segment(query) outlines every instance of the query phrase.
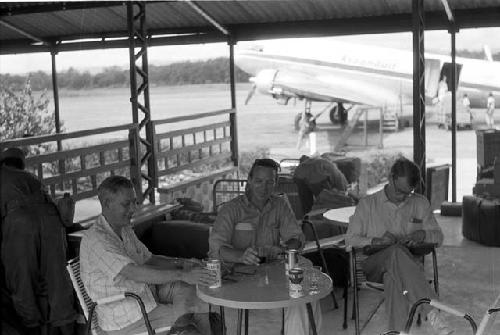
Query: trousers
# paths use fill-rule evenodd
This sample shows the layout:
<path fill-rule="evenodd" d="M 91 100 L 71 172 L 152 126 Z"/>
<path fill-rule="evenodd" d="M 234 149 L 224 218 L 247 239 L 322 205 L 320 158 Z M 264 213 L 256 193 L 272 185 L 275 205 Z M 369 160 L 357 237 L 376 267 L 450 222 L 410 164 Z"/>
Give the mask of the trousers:
<path fill-rule="evenodd" d="M 410 308 L 416 301 L 422 298 L 437 299 L 436 294 L 426 280 L 423 265 L 418 263 L 413 256 L 404 246 L 398 245 L 394 245 L 368 257 L 364 262 L 362 266 L 366 276 L 369 281 L 376 282 L 384 284 L 385 308 L 388 315 L 388 329 L 401 331 L 404 329 Z M 424 314 L 431 310 L 428 305 L 424 305 Z"/>
<path fill-rule="evenodd" d="M 188 313 L 208 313 L 209 309 L 208 305 L 199 299 L 196 294 L 196 287 L 179 281 L 161 285 L 152 285 L 153 293 L 156 293 L 156 298 L 159 303 L 158 306 L 148 313 L 148 317 L 154 329 L 173 326 L 176 320 L 181 316 Z M 146 332 L 146 328 L 143 320 L 139 320 L 119 330 L 106 332 L 109 335 L 131 335 Z"/>

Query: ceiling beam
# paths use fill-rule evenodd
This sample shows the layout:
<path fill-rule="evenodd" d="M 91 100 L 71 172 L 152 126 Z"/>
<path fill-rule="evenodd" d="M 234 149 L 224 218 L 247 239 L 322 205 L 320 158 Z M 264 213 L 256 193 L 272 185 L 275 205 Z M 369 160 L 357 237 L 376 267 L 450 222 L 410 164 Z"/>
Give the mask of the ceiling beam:
<path fill-rule="evenodd" d="M 442 3 L 448 18 L 449 23 L 452 24 L 453 24 L 455 20 L 454 17 L 453 13 L 449 5 L 448 0 L 441 0 L 441 4 Z"/>
<path fill-rule="evenodd" d="M 0 19 L 0 25 L 1 25 L 8 28 L 36 42 L 47 43 L 47 42 L 42 39 L 27 32 L 2 19 Z"/>
<path fill-rule="evenodd" d="M 186 0 L 186 3 L 195 11 L 211 24 L 214 26 L 226 36 L 230 34 L 228 30 L 225 28 L 207 13 L 200 7 L 195 3 L 190 0 Z"/>
<path fill-rule="evenodd" d="M 19 41 L 0 44 L 0 55 L 5 55 L 17 53 L 25 53 L 48 52 L 52 51 L 56 52 L 73 51 L 93 50 L 98 49 L 129 48 L 129 42 L 128 38 L 123 38 L 121 39 L 109 40 L 72 42 L 59 44 L 55 46 L 39 45 L 33 45 L 29 44 L 29 41 Z M 227 37 L 218 33 L 213 33 L 209 34 L 197 34 L 177 36 L 161 37 L 148 38 L 148 46 L 185 45 L 206 43 L 227 42 Z"/>
<path fill-rule="evenodd" d="M 16 3 L 16 2 L 0 4 L 0 16 L 12 16 L 29 14 L 33 14 L 71 10 L 88 9 L 105 7 L 120 6 L 124 5 L 127 1 L 81 1 L 59 2 L 52 2 L 40 4 L 41 3 Z"/>
<path fill-rule="evenodd" d="M 263 39 L 294 37 L 321 37 L 346 35 L 409 32 L 411 28 L 411 13 L 386 16 L 329 20 L 271 23 L 238 24 L 227 27 L 236 41 L 249 41 Z M 227 36 L 222 35 L 210 26 L 205 27 L 188 27 L 177 29 L 163 29 L 149 30 L 148 35 L 156 35 L 169 34 L 175 31 L 179 33 L 186 32 L 192 34 L 157 38 L 152 39 L 156 45 L 167 45 L 221 42 L 227 42 Z M 104 39 L 104 41 L 75 41 L 71 43 L 62 43 L 60 51 L 112 48 L 122 47 L 120 43 L 105 39 L 108 37 L 124 38 L 129 35 L 125 32 L 110 32 L 105 34 L 87 34 L 79 36 L 49 36 L 44 39 L 58 41 L 68 41 L 77 39 L 94 38 Z M 500 7 L 466 10 L 455 10 L 454 15 L 458 28 L 499 27 Z M 31 41 L 27 39 L 0 42 L 0 54 L 7 54 L 29 52 L 41 52 L 46 50 L 36 45 L 30 45 Z M 427 30 L 434 30 L 439 29 L 448 30 L 450 25 L 444 11 L 426 12 L 425 21 Z M 82 45 L 78 48 L 74 45 Z"/>

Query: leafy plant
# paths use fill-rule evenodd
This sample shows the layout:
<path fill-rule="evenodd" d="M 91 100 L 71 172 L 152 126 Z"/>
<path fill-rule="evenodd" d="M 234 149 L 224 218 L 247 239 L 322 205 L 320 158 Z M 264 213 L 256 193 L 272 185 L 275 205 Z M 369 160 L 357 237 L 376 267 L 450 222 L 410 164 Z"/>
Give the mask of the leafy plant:
<path fill-rule="evenodd" d="M 367 179 L 368 189 L 382 183 L 386 182 L 392 165 L 397 159 L 403 157 L 403 155 L 401 152 L 395 153 L 389 153 L 379 152 L 372 156 L 369 160 L 366 165 L 367 175 Z"/>
<path fill-rule="evenodd" d="M 49 103 L 49 99 L 46 91 L 43 91 L 39 97 L 36 97 L 32 91 L 29 77 L 21 91 L 6 86 L 0 81 L 0 140 L 26 137 L 30 136 L 51 134 L 55 133 L 55 119 L 54 112 L 48 109 Z M 51 145 L 47 144 L 43 144 L 25 148 L 29 155 L 37 155 L 46 152 L 50 149 Z"/>

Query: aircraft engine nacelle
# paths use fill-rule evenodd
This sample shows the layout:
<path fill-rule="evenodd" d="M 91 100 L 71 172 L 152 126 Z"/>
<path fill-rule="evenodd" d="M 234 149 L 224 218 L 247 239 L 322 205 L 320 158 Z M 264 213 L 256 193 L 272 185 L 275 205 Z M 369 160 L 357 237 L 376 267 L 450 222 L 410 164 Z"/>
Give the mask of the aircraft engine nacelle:
<path fill-rule="evenodd" d="M 254 84 L 259 92 L 263 94 L 272 94 L 273 86 L 274 86 L 274 82 L 278 73 L 278 70 L 272 69 L 266 69 L 262 70 L 255 76 L 253 80 Z"/>

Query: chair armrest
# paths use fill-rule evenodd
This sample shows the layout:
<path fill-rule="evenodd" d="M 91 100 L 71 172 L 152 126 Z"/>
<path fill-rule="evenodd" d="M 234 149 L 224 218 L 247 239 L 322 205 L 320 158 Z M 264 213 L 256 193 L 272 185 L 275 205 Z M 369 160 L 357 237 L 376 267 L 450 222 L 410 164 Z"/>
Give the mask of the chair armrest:
<path fill-rule="evenodd" d="M 413 255 L 418 256 L 423 256 L 429 254 L 435 250 L 437 244 L 429 243 L 420 243 L 413 246 L 408 247 L 408 249 Z M 383 250 L 392 245 L 367 245 L 361 248 L 356 248 L 356 250 L 362 250 L 362 253 L 369 256 Z"/>
<path fill-rule="evenodd" d="M 119 294 L 96 300 L 95 303 L 97 303 L 97 305 L 106 304 L 114 302 L 125 299 L 126 298 L 125 293 L 120 293 L 122 294 Z"/>
<path fill-rule="evenodd" d="M 326 248 L 341 247 L 343 242 L 345 241 L 345 235 L 338 235 L 336 236 L 329 237 L 327 238 L 319 239 L 319 244 L 322 249 Z M 303 248 L 302 252 L 305 253 L 311 252 L 313 251 L 317 251 L 317 246 L 316 241 L 308 241 L 310 242 L 306 242 Z"/>
<path fill-rule="evenodd" d="M 146 311 L 145 306 L 140 296 L 134 293 L 128 292 L 123 292 L 125 293 L 115 295 L 101 299 L 97 300 L 96 303 L 97 305 L 101 304 L 105 304 L 115 302 L 129 297 L 135 299 L 139 305 L 145 324 L 148 334 L 149 335 L 154 335 L 155 333 L 152 327 Z"/>

